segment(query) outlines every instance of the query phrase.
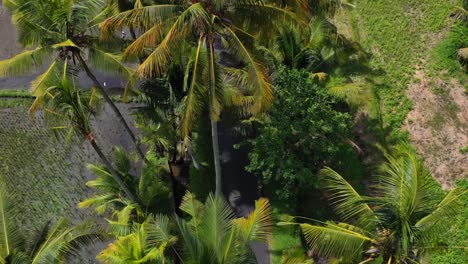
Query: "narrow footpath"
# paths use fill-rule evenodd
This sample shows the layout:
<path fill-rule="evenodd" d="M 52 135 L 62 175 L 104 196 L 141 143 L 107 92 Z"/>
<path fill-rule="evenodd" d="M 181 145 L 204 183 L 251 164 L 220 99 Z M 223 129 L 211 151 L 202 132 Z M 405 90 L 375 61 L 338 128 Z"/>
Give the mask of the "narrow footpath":
<path fill-rule="evenodd" d="M 259 199 L 258 188 L 258 183 L 256 178 L 244 169 L 248 162 L 248 149 L 246 146 L 235 150 L 234 145 L 240 143 L 243 139 L 242 135 L 234 131 L 235 122 L 230 116 L 224 115 L 218 125 L 221 162 L 222 166 L 223 192 L 226 198 L 234 208 L 235 213 L 239 217 L 246 217 L 255 209 L 255 200 Z M 251 247 L 256 257 L 258 264 L 270 264 L 271 261 L 267 243 L 259 242 L 253 242 Z"/>

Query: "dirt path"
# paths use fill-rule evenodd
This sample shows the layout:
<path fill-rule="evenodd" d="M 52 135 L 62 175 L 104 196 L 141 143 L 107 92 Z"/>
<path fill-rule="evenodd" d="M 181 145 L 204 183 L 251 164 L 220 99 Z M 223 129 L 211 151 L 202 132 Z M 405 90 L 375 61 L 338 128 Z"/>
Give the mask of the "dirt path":
<path fill-rule="evenodd" d="M 249 173 L 244 169 L 248 164 L 248 150 L 245 146 L 239 149 L 234 148 L 234 145 L 239 143 L 243 140 L 242 136 L 234 131 L 235 122 L 225 115 L 219 125 L 219 131 L 220 153 L 222 162 L 223 192 L 227 200 L 229 200 L 234 208 L 235 212 L 238 217 L 247 217 L 255 208 L 255 200 L 259 199 L 258 192 L 258 183 L 255 177 Z M 255 255 L 258 264 L 271 264 L 270 255 L 267 243 L 257 242 L 252 242 L 251 248 Z"/>
<path fill-rule="evenodd" d="M 468 146 L 468 99 L 465 93 L 465 88 L 456 79 L 452 79 L 445 81 L 437 77 L 431 78 L 426 76 L 424 71 L 419 66 L 415 73 L 416 81 L 412 83 L 408 86 L 407 95 L 413 102 L 413 110 L 408 114 L 404 128 L 408 130 L 411 140 L 421 156 L 425 158 L 425 164 L 429 168 L 433 175 L 442 185 L 446 189 L 452 187 L 456 179 L 466 178 L 468 171 L 468 154 L 462 154 L 461 149 Z"/>

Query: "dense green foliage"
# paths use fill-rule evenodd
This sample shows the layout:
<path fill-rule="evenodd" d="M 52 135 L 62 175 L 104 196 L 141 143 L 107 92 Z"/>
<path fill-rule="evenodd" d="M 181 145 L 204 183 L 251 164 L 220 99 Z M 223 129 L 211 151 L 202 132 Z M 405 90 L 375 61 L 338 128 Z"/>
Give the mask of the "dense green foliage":
<path fill-rule="evenodd" d="M 274 194 L 291 206 L 295 206 L 298 196 L 317 184 L 316 172 L 325 164 L 331 163 L 346 146 L 351 135 L 351 116 L 341 109 L 344 105 L 339 102 L 327 93 L 326 89 L 309 73 L 305 71 L 289 70 L 284 69 L 278 72 L 274 82 L 274 90 L 275 100 L 265 119 L 262 123 L 258 132 L 258 136 L 251 141 L 252 148 L 248 170 L 258 175 L 265 185 L 273 184 L 282 188 L 274 190 Z"/>

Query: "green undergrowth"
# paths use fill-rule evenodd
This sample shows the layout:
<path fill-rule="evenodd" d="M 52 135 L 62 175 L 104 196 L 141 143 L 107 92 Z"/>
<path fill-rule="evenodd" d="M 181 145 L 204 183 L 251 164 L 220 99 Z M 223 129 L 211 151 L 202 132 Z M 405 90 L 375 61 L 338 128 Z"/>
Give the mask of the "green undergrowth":
<path fill-rule="evenodd" d="M 301 257 L 305 256 L 305 250 L 301 242 L 300 235 L 299 227 L 295 226 L 275 226 L 273 229 L 270 243 L 269 247 L 271 259 L 271 264 L 281 264 L 285 262 L 283 258 L 292 258 L 296 256 Z M 287 219 L 280 219 L 281 217 L 277 216 L 277 221 L 284 221 Z"/>
<path fill-rule="evenodd" d="M 43 126 L 40 119 L 31 120 L 28 116 L 26 107 L 6 109 L 0 109 L 0 134 L 2 138 L 0 142 L 0 176 L 5 183 L 9 192 L 15 194 L 15 206 L 20 209 L 16 219 L 22 234 L 31 235 L 39 230 L 49 221 L 53 222 L 62 217 L 68 217 L 74 220 L 82 220 L 86 211 L 77 209 L 77 203 L 84 198 L 86 191 L 84 172 L 86 162 L 81 154 L 70 145 L 58 143 L 47 128 Z"/>
<path fill-rule="evenodd" d="M 383 121 L 386 128 L 391 129 L 390 138 L 393 142 L 399 139 L 406 138 L 406 134 L 400 131 L 406 116 L 412 107 L 411 101 L 406 97 L 406 89 L 409 83 L 415 80 L 413 76 L 417 66 L 423 64 L 425 60 L 429 58 L 432 53 L 432 49 L 436 44 L 438 34 L 444 34 L 450 23 L 450 14 L 457 4 L 461 5 L 459 0 L 448 0 L 444 1 L 436 0 L 362 0 L 356 2 L 356 7 L 351 11 L 350 16 L 354 36 L 363 46 L 369 54 L 370 58 L 369 64 L 373 71 L 368 77 L 368 82 L 380 97 Z"/>
<path fill-rule="evenodd" d="M 450 30 L 440 43 L 433 49 L 429 66 L 433 73 L 434 73 L 438 76 L 445 77 L 454 77 L 459 79 L 460 83 L 466 83 L 468 80 L 468 75 L 462 69 L 458 60 L 458 56 L 457 55 L 458 49 L 468 47 L 468 22 L 457 21 L 451 28 Z"/>

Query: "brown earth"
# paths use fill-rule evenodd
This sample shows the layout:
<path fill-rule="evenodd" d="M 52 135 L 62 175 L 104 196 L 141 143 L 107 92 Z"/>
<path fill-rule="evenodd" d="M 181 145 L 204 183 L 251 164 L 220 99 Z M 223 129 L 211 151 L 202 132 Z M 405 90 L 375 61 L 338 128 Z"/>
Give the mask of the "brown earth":
<path fill-rule="evenodd" d="M 404 128 L 408 130 L 412 142 L 421 156 L 425 158 L 425 163 L 432 173 L 435 178 L 447 189 L 453 186 L 455 180 L 467 177 L 468 169 L 468 154 L 462 154 L 460 150 L 468 145 L 468 102 L 464 86 L 455 79 L 445 81 L 438 77 L 431 78 L 426 76 L 425 71 L 418 66 L 414 76 L 416 80 L 408 85 L 407 95 L 413 102 L 413 110 L 408 114 Z"/>

